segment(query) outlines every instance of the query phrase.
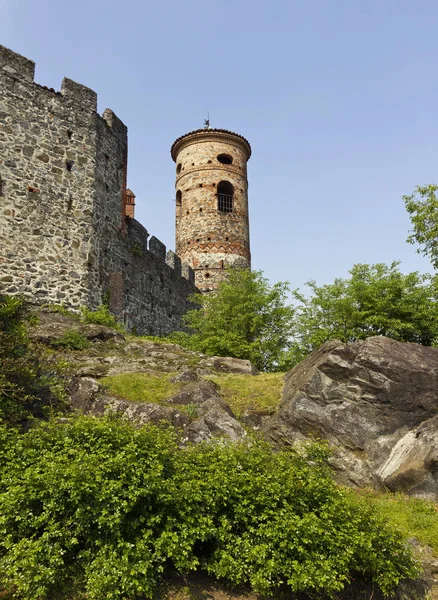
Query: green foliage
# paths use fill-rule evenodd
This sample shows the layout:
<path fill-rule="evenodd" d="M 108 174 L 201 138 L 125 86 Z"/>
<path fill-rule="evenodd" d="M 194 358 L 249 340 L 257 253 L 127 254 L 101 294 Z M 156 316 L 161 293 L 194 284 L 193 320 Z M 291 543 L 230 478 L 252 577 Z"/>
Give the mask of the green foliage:
<path fill-rule="evenodd" d="M 429 346 L 438 344 L 438 280 L 428 275 L 421 275 L 416 272 L 405 275 L 398 270 L 399 262 L 394 262 L 389 266 L 381 263 L 374 265 L 357 264 L 350 271 L 351 277 L 347 279 L 336 279 L 333 284 L 318 286 L 313 280 L 307 284 L 311 288 L 312 296 L 308 297 L 296 290 L 292 294 L 301 303 L 296 312 L 292 330 L 294 341 L 289 356 L 289 363 L 295 364 L 310 352 L 329 339 L 339 339 L 345 342 L 352 342 L 376 335 L 383 335 L 401 341 L 414 342 Z"/>
<path fill-rule="evenodd" d="M 46 311 L 52 313 L 56 313 L 60 314 L 64 316 L 67 316 L 76 320 L 79 320 L 79 315 L 71 310 L 67 309 L 65 306 L 58 304 L 47 304 L 43 306 L 45 312 Z"/>
<path fill-rule="evenodd" d="M 417 186 L 414 192 L 410 195 L 403 196 L 406 208 L 410 216 L 413 229 L 407 240 L 410 244 L 419 244 L 418 252 L 429 258 L 434 268 L 438 270 L 438 199 L 436 193 L 438 189 L 438 185 L 434 184 L 424 186 Z"/>
<path fill-rule="evenodd" d="M 72 597 L 72 589 L 92 600 L 150 598 L 164 569 L 171 567 L 183 575 L 201 568 L 234 584 L 250 584 L 254 590 L 279 598 L 283 590 L 333 597 L 355 576 L 374 581 L 387 595 L 401 578 L 416 576 L 416 567 L 399 534 L 352 494 L 334 485 L 326 465 L 326 448 L 316 444 L 300 454 L 288 451 L 273 453 L 269 447 L 255 440 L 237 445 L 209 444 L 179 450 L 173 430 L 154 427 L 136 429 L 120 419 L 100 420 L 82 417 L 70 422 L 38 426 L 21 436 L 0 427 L 0 581 L 17 598 L 32 600 Z"/>
<path fill-rule="evenodd" d="M 292 307 L 285 305 L 288 283 L 278 283 L 272 286 L 261 272 L 242 269 L 230 269 L 228 273 L 228 280 L 220 283 L 216 294 L 196 295 L 191 300 L 201 307 L 197 310 L 190 311 L 183 317 L 193 335 L 178 333 L 172 336 L 173 340 L 192 349 L 211 355 L 228 356 L 250 360 L 259 369 L 265 371 L 275 370 L 284 349 L 288 343 L 288 334 L 293 313 Z"/>
<path fill-rule="evenodd" d="M 10 424 L 18 424 L 31 417 L 43 417 L 62 407 L 65 399 L 64 382 L 52 368 L 45 367 L 36 349 L 31 347 L 27 334 L 27 324 L 32 318 L 23 300 L 0 294 L 0 420 Z"/>
<path fill-rule="evenodd" d="M 134 256 L 136 256 L 141 257 L 143 254 L 143 247 L 139 242 L 135 241 L 132 245 L 131 247 L 131 251 Z"/>
<path fill-rule="evenodd" d="M 123 331 L 123 327 L 117 322 L 116 318 L 109 310 L 108 305 L 102 304 L 95 310 L 90 310 L 84 307 L 81 307 L 81 321 L 85 323 L 101 325 L 121 331 Z"/>
<path fill-rule="evenodd" d="M 104 377 L 100 381 L 111 393 L 135 402 L 147 402 L 159 404 L 176 394 L 178 390 L 178 384 L 173 383 L 168 379 L 176 373 L 169 373 L 165 374 L 161 373 L 154 374 L 148 373 L 120 373 L 120 374 Z"/>
<path fill-rule="evenodd" d="M 71 329 L 65 333 L 59 338 L 53 342 L 52 341 L 52 346 L 62 348 L 68 350 L 83 350 L 90 347 L 91 343 L 79 330 Z"/>
<path fill-rule="evenodd" d="M 384 493 L 373 490 L 363 490 L 358 493 L 368 502 L 376 508 L 377 512 L 391 523 L 408 538 L 416 537 L 422 544 L 430 547 L 436 556 L 438 556 L 438 505 L 434 502 L 417 498 L 409 497 L 402 493 Z"/>

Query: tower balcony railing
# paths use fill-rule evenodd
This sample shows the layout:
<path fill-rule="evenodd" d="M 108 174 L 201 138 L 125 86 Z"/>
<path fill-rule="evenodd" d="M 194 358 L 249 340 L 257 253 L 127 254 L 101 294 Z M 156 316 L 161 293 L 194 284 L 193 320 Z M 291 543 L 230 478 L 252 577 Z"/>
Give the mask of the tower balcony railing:
<path fill-rule="evenodd" d="M 218 210 L 221 212 L 226 213 L 232 213 L 233 207 L 233 196 L 231 195 L 219 193 L 217 195 L 218 206 Z"/>

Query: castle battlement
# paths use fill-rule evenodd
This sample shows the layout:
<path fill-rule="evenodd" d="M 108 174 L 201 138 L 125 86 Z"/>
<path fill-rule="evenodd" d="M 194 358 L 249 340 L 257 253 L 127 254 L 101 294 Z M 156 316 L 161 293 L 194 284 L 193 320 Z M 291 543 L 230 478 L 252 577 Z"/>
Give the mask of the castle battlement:
<path fill-rule="evenodd" d="M 148 231 L 135 220 L 126 216 L 128 203 L 133 211 L 133 194 L 127 196 L 127 126 L 108 108 L 100 116 L 97 112 L 97 95 L 95 91 L 65 77 L 59 91 L 34 83 L 35 63 L 0 45 L 0 292 L 23 295 L 33 302 L 62 304 L 74 310 L 84 306 L 95 308 L 109 297 L 110 310 L 129 327 L 135 327 L 139 333 L 164 334 L 180 327 L 180 317 L 189 307 L 187 297 L 195 291 L 193 272 L 182 265 L 179 258 L 155 237 L 149 238 Z"/>

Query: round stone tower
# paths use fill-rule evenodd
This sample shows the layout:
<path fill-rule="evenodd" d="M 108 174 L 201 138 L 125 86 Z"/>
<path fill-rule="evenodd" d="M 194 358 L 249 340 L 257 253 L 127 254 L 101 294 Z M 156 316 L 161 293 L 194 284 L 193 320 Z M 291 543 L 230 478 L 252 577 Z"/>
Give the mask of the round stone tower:
<path fill-rule="evenodd" d="M 171 154 L 176 164 L 176 252 L 182 261 L 194 269 L 196 286 L 203 292 L 213 291 L 224 277 L 226 267 L 250 268 L 250 251 L 248 205 L 247 162 L 251 154 L 251 147 L 247 140 L 240 135 L 223 129 L 206 128 L 193 131 L 177 139 L 172 145 Z"/>

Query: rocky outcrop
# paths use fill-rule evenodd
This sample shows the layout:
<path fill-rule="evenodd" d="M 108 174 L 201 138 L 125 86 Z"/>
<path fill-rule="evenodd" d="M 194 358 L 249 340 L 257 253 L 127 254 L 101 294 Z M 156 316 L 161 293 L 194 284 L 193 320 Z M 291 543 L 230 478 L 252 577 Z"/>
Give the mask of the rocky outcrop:
<path fill-rule="evenodd" d="M 29 338 L 36 342 L 51 345 L 55 344 L 67 334 L 73 331 L 79 333 L 92 342 L 100 341 L 107 342 L 109 341 L 122 342 L 126 339 L 119 331 L 102 325 L 90 324 L 85 324 L 69 316 L 54 312 L 48 312 L 42 311 L 38 313 L 37 322 L 34 327 L 29 330 Z"/>
<path fill-rule="evenodd" d="M 234 443 L 246 436 L 246 432 L 236 418 L 228 404 L 217 394 L 217 387 L 214 383 L 202 380 L 197 383 L 193 382 L 185 385 L 182 392 L 174 397 L 167 400 L 166 404 L 171 403 L 177 406 L 173 406 L 142 402 L 133 402 L 109 395 L 96 379 L 89 377 L 75 377 L 70 387 L 70 395 L 72 408 L 87 414 L 92 414 L 97 416 L 109 413 L 116 413 L 122 415 L 130 421 L 138 425 L 143 425 L 148 423 L 157 424 L 164 421 L 178 428 L 181 432 L 182 443 L 198 443 L 216 438 L 224 438 Z M 184 405 L 190 406 L 190 412 L 184 409 Z M 186 391 L 189 386 L 190 392 Z"/>
<path fill-rule="evenodd" d="M 336 451 L 332 462 L 340 481 L 358 486 L 373 485 L 402 490 L 415 495 L 438 499 L 438 350 L 409 343 L 402 343 L 383 337 L 373 337 L 363 341 L 347 345 L 337 341 L 327 342 L 286 375 L 283 399 L 279 410 L 264 428 L 265 435 L 277 445 L 292 444 L 310 436 L 329 440 Z"/>

